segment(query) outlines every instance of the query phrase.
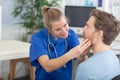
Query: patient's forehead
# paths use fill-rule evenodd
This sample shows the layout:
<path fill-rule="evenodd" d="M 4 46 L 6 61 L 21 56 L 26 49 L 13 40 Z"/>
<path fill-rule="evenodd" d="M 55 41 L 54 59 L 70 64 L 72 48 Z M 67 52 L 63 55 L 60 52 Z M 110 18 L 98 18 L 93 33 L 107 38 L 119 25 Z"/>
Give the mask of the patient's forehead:
<path fill-rule="evenodd" d="M 87 22 L 88 25 L 92 27 L 96 26 L 94 25 L 95 23 L 95 17 L 93 16 L 91 16 Z"/>

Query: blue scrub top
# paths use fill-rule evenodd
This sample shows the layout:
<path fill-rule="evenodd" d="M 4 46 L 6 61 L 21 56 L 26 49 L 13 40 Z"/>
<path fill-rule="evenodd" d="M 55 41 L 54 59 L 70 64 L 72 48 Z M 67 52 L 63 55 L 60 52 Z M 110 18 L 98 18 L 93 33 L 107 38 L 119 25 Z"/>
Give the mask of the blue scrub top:
<path fill-rule="evenodd" d="M 49 35 L 50 41 L 53 45 L 49 45 L 50 50 L 50 54 L 49 55 L 48 46 L 48 32 L 47 28 L 44 28 L 42 29 L 38 32 L 33 35 L 31 40 L 30 53 L 30 59 L 31 65 L 36 67 L 35 78 L 35 80 L 72 80 L 72 61 L 70 60 L 66 65 L 66 67 L 62 67 L 54 71 L 47 73 L 49 72 L 46 72 L 44 68 L 42 68 L 38 61 L 38 58 L 43 55 L 48 55 L 50 59 L 56 58 L 55 50 L 54 50 L 53 46 L 54 44 L 58 57 L 59 57 L 65 54 L 67 52 L 65 51 L 68 51 L 74 47 L 79 44 L 79 41 L 77 36 L 74 31 L 70 29 L 69 32 L 69 34 L 67 38 L 66 37 L 66 41 L 65 43 L 65 39 L 60 38 L 56 41 L 52 35 L 51 34 Z M 67 50 L 66 49 L 66 44 L 67 46 Z"/>

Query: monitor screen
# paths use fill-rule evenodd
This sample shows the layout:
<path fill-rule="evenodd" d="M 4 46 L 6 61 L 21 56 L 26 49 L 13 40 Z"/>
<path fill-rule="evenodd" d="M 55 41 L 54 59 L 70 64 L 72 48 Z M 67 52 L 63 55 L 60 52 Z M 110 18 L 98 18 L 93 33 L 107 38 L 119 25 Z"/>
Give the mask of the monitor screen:
<path fill-rule="evenodd" d="M 95 7 L 79 6 L 65 6 L 65 14 L 67 18 L 68 18 L 70 22 L 69 26 L 72 27 L 83 27 L 87 21 L 89 19 L 91 10 L 95 9 Z"/>

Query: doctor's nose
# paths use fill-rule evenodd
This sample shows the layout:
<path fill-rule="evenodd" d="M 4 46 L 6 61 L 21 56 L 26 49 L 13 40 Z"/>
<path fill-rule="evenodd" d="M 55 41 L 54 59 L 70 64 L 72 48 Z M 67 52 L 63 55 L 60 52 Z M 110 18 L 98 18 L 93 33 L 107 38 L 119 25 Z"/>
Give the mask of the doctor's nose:
<path fill-rule="evenodd" d="M 62 28 L 61 32 L 64 33 L 68 32 L 67 31 L 67 29 L 66 28 Z"/>

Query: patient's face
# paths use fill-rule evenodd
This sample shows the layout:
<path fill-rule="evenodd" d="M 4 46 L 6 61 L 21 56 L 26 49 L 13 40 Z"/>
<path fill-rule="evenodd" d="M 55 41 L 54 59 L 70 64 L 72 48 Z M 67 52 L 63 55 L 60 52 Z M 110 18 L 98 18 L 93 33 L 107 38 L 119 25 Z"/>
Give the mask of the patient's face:
<path fill-rule="evenodd" d="M 95 26 L 94 25 L 95 19 L 92 15 L 87 22 L 86 23 L 86 24 L 83 29 L 83 33 L 84 37 L 92 41 L 92 43 L 93 43 L 95 36 Z"/>

